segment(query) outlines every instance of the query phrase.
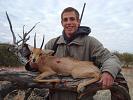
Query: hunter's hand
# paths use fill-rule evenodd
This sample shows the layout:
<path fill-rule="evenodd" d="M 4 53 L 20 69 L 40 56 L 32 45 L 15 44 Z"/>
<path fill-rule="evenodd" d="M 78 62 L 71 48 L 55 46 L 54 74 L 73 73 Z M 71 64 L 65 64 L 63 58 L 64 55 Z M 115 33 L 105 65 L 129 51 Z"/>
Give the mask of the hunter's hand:
<path fill-rule="evenodd" d="M 103 72 L 101 78 L 101 80 L 99 82 L 102 84 L 102 88 L 111 87 L 109 86 L 113 85 L 114 81 L 114 78 L 107 72 Z"/>

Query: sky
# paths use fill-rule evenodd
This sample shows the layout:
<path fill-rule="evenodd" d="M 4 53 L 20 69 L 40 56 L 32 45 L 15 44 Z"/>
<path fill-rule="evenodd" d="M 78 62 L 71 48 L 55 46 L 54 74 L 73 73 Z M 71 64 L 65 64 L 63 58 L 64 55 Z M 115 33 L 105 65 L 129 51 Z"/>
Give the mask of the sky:
<path fill-rule="evenodd" d="M 21 40 L 18 36 L 18 34 L 22 36 L 23 30 L 23 25 L 25 25 L 25 32 L 27 32 L 36 24 L 34 23 L 40 22 L 30 34 L 30 39 L 27 43 L 31 45 L 33 45 L 34 34 L 36 33 L 37 37 L 37 47 L 40 47 L 42 40 L 43 34 L 45 37 L 45 43 L 46 43 L 51 39 L 56 37 L 62 34 L 63 29 L 61 24 L 60 15 L 64 8 L 68 7 L 72 7 L 76 8 L 81 14 L 84 3 L 86 3 L 86 5 L 84 13 L 81 24 L 83 26 L 88 26 L 91 28 L 91 32 L 89 35 L 94 37 L 100 41 L 104 46 L 106 48 L 113 52 L 115 51 L 122 52 L 126 52 L 133 53 L 133 4 L 133 0 L 0 0 L 0 43 L 12 43 L 12 34 L 10 30 L 8 21 L 7 20 L 5 12 L 7 11 L 12 23 L 13 29 L 14 32 L 17 38 L 17 40 Z"/>

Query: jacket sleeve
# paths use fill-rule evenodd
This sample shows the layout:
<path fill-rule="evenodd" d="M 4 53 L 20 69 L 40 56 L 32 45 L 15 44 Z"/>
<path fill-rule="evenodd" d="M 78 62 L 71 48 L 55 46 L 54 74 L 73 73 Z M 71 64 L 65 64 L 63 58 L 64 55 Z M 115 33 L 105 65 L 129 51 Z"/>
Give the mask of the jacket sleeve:
<path fill-rule="evenodd" d="M 110 51 L 103 47 L 103 46 L 99 41 L 92 37 L 91 36 L 91 40 L 89 46 L 90 44 L 89 48 L 90 46 L 90 54 L 91 58 L 95 58 L 95 63 L 99 65 L 101 65 L 101 71 L 104 72 L 105 72 L 105 71 L 109 73 L 115 78 L 117 75 L 119 71 L 120 73 L 121 69 L 121 63 L 118 58 L 118 57 L 111 53 Z"/>

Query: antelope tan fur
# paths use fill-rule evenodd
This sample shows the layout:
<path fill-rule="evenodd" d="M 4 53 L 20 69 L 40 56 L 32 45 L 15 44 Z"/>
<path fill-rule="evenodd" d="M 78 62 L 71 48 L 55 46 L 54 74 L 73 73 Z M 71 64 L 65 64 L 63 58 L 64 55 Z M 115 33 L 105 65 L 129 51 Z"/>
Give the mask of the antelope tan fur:
<path fill-rule="evenodd" d="M 64 75 L 70 75 L 74 78 L 92 78 L 90 79 L 85 81 L 79 84 L 77 88 L 77 92 L 80 92 L 81 90 L 82 89 L 89 84 L 93 83 L 99 80 L 101 76 L 101 72 L 100 71 L 93 63 L 94 62 L 84 61 L 80 61 L 73 58 L 67 57 L 60 57 L 52 56 L 53 51 L 51 50 L 42 50 L 42 46 L 44 42 L 44 38 L 43 41 L 43 42 L 40 48 L 36 48 L 35 45 L 36 47 L 35 41 L 36 41 L 34 37 L 34 47 L 31 54 L 30 59 L 30 65 L 33 67 L 38 69 L 41 73 L 41 74 L 37 76 L 34 80 L 37 82 L 59 82 L 60 80 L 56 79 L 58 80 L 53 79 L 55 80 L 42 79 L 51 75 L 59 74 Z"/>

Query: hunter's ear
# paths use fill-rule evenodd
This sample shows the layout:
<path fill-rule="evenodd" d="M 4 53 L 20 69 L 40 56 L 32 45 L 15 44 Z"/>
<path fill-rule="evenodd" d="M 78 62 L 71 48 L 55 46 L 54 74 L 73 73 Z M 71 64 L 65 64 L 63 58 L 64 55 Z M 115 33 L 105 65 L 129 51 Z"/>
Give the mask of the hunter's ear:
<path fill-rule="evenodd" d="M 55 52 L 52 50 L 44 50 L 44 52 L 46 55 L 50 55 L 50 56 Z"/>

